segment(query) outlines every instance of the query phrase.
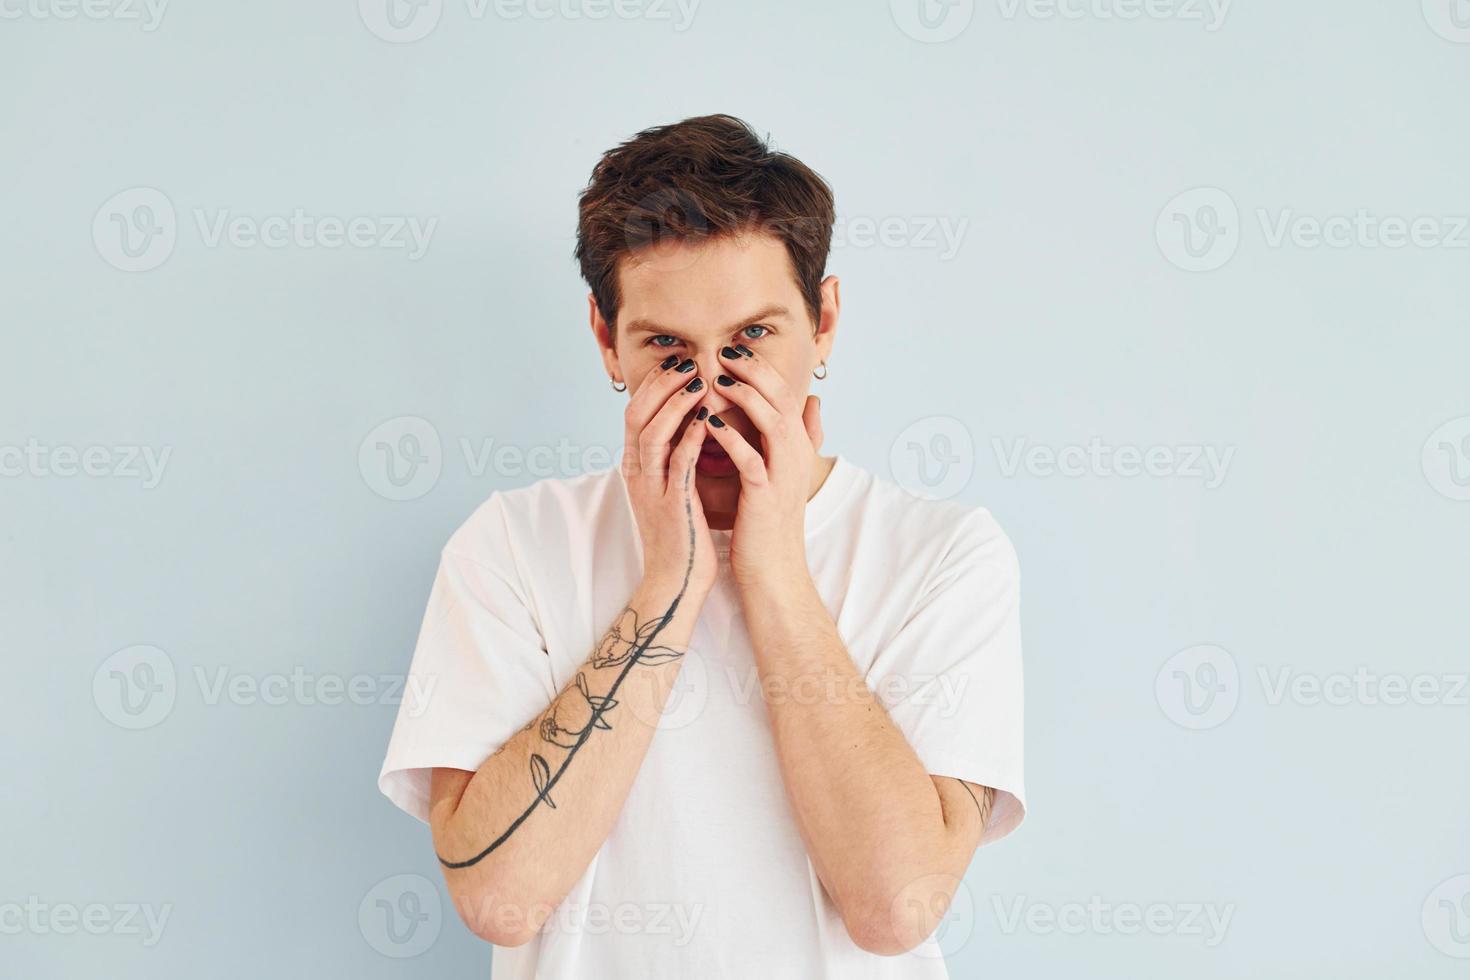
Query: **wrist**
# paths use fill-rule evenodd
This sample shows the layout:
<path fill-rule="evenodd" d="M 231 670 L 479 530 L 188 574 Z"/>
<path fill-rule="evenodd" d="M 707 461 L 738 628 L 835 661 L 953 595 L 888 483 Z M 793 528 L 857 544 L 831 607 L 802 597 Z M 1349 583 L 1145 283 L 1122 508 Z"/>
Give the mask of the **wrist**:
<path fill-rule="evenodd" d="M 753 603 L 767 604 L 776 609 L 792 608 L 815 599 L 820 604 L 820 599 L 808 567 L 803 563 L 788 563 L 780 564 L 762 563 L 761 567 L 742 573 L 736 570 L 735 575 L 737 586 L 748 607 Z"/>
<path fill-rule="evenodd" d="M 691 580 L 686 581 L 686 576 L 655 573 L 645 573 L 635 592 L 640 601 L 646 602 L 650 607 L 658 606 L 660 612 L 673 602 L 676 597 L 680 599 L 680 608 L 690 604 L 697 604 L 708 592 L 707 588 L 701 587 Z"/>

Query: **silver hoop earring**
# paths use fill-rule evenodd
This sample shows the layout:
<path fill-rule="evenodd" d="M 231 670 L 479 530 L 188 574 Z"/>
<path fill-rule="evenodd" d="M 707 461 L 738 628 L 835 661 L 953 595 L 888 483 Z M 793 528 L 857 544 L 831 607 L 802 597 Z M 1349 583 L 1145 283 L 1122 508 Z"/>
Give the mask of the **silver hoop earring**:
<path fill-rule="evenodd" d="M 813 377 L 819 380 L 827 378 L 828 372 L 825 360 L 820 362 L 821 373 L 818 375 L 814 369 L 813 373 Z"/>
<path fill-rule="evenodd" d="M 610 383 L 613 389 L 618 392 L 623 392 L 627 390 L 627 386 L 626 383 L 618 382 L 617 380 L 610 377 Z M 622 387 L 619 387 L 620 383 Z"/>

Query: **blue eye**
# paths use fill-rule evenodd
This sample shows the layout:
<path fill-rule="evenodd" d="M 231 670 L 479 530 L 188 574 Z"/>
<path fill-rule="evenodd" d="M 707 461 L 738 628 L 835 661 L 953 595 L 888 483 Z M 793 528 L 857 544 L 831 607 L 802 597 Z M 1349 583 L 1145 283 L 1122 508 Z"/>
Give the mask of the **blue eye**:
<path fill-rule="evenodd" d="M 754 340 L 759 339 L 771 332 L 770 328 L 764 325 L 756 324 L 742 328 L 741 335 L 744 339 Z M 645 343 L 653 347 L 666 349 L 680 343 L 679 339 L 668 335 L 653 335 Z M 754 330 L 761 330 L 761 334 L 750 334 Z"/>

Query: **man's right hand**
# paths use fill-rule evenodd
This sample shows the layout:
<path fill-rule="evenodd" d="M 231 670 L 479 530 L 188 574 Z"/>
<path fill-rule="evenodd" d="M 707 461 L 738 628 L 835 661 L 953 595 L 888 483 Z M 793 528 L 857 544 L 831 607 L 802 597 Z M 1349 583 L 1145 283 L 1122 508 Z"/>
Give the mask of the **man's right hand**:
<path fill-rule="evenodd" d="M 625 441 L 622 470 L 643 545 L 644 579 L 698 598 L 709 594 L 718 570 L 713 544 L 696 485 L 695 466 L 708 426 L 689 423 L 675 444 L 674 438 L 681 423 L 692 418 L 710 390 L 688 358 L 670 366 L 654 365 L 634 390 L 625 413 Z M 688 386 L 698 380 L 694 392 Z"/>

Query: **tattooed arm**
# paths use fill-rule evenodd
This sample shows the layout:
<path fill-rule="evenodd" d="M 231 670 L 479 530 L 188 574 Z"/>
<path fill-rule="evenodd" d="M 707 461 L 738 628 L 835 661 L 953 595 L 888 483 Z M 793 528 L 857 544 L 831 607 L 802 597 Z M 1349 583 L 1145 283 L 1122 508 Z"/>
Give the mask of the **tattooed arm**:
<path fill-rule="evenodd" d="M 693 469 L 707 428 L 687 421 L 702 399 L 703 384 L 691 382 L 693 362 L 671 358 L 649 370 L 631 398 L 625 417 L 625 450 L 621 468 L 642 541 L 644 564 L 643 581 L 586 661 L 552 703 L 472 773 L 460 769 L 435 768 L 431 785 L 430 826 L 450 892 L 463 920 L 478 935 L 497 945 L 516 946 L 532 938 L 583 873 L 611 830 L 652 739 L 701 608 L 718 571 Z M 676 440 L 675 431 L 682 422 L 687 428 Z"/>
<path fill-rule="evenodd" d="M 497 945 L 514 946 L 530 939 L 583 873 L 612 828 L 643 759 L 680 668 L 680 660 L 698 615 L 699 603 L 679 604 L 671 619 L 663 621 L 680 587 L 645 582 L 559 696 L 475 772 L 440 768 L 433 773 L 430 822 L 435 846 L 460 916 L 476 934 Z M 652 643 L 646 641 L 662 622 Z"/>

